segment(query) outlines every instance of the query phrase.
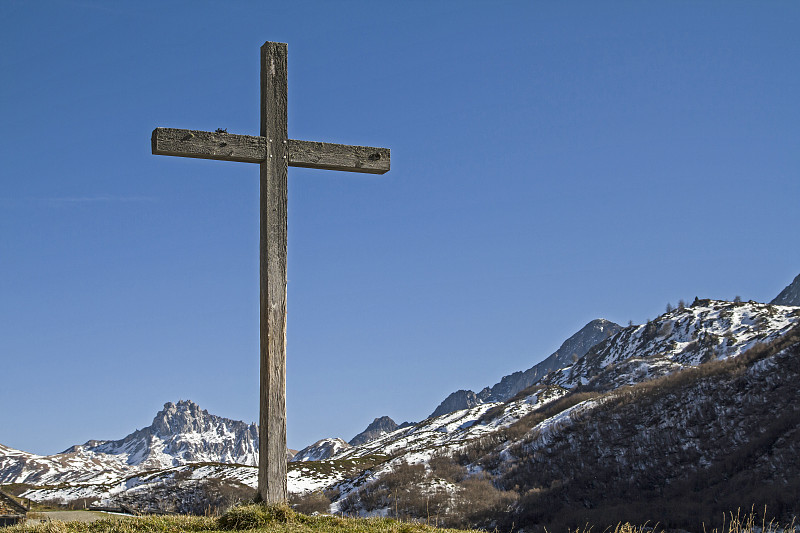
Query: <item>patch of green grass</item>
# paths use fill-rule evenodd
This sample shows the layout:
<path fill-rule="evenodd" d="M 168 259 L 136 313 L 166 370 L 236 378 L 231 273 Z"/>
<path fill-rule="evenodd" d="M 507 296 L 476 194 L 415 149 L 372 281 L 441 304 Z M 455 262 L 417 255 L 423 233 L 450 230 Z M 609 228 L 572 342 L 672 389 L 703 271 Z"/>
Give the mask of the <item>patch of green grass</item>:
<path fill-rule="evenodd" d="M 337 472 L 343 472 L 351 475 L 358 472 L 374 467 L 385 462 L 391 458 L 389 456 L 378 454 L 372 454 L 366 456 L 345 459 L 297 462 L 289 462 L 288 465 L 289 470 L 300 470 L 321 476 L 328 476 Z"/>
<path fill-rule="evenodd" d="M 0 484 L 0 489 L 6 493 L 15 497 L 19 497 L 22 493 L 29 489 L 35 487 L 32 485 L 21 483 L 14 483 L 12 484 Z"/>

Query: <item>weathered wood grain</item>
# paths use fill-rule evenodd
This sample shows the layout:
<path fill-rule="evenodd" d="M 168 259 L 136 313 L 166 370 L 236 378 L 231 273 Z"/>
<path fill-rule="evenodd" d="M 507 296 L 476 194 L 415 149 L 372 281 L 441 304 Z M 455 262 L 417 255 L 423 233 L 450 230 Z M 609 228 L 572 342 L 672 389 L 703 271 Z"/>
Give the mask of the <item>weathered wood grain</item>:
<path fill-rule="evenodd" d="M 254 163 L 260 163 L 266 158 L 266 143 L 263 137 L 170 128 L 156 128 L 151 135 L 152 154 L 157 155 L 163 155 Z"/>
<path fill-rule="evenodd" d="M 289 166 L 309 168 L 379 174 L 383 174 L 390 170 L 390 150 L 386 148 L 378 148 L 307 141 L 289 140 Z"/>
<path fill-rule="evenodd" d="M 261 136 L 251 136 L 168 128 L 156 128 L 151 135 L 152 154 L 255 163 L 260 165 L 260 367 L 259 463 L 258 498 L 270 504 L 287 501 L 287 489 L 285 384 L 287 276 L 287 186 L 288 166 L 380 174 L 387 172 L 390 166 L 390 153 L 388 149 L 291 140 L 287 136 L 287 44 L 267 42 L 261 47 Z"/>
<path fill-rule="evenodd" d="M 258 493 L 261 500 L 270 504 L 285 502 L 287 498 L 287 482 L 285 386 L 287 251 L 287 193 L 288 189 L 287 110 L 287 44 L 268 42 L 261 47 L 261 136 L 266 140 L 266 157 L 260 165 L 260 240 L 260 256 L 261 270 L 260 293 L 261 316 L 260 320 L 261 356 Z"/>
<path fill-rule="evenodd" d="M 267 152 L 265 137 L 169 128 L 157 128 L 151 133 L 152 154 L 253 163 L 260 163 L 265 159 Z M 289 166 L 308 168 L 378 174 L 383 174 L 390 170 L 390 150 L 386 148 L 367 147 L 308 141 L 293 140 L 289 139 L 287 143 L 289 154 Z"/>

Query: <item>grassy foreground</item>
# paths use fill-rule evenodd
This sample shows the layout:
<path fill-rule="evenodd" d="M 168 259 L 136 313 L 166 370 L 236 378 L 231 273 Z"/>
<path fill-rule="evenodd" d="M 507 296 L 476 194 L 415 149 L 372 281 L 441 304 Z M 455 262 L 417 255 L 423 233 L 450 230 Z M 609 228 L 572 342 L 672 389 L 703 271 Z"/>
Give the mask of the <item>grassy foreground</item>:
<path fill-rule="evenodd" d="M 281 533 L 438 533 L 446 532 L 465 533 L 461 530 L 436 528 L 428 525 L 385 518 L 345 518 L 327 515 L 309 516 L 297 513 L 287 506 L 266 507 L 261 505 L 247 505 L 232 509 L 220 517 L 172 516 L 122 517 L 114 516 L 90 523 L 56 521 L 18 525 L 0 529 L 4 533 L 103 533 L 107 532 L 122 533 L 161 533 L 255 531 Z"/>
<path fill-rule="evenodd" d="M 444 529 L 421 523 L 400 521 L 388 518 L 354 518 L 325 515 L 309 516 L 295 512 L 287 505 L 270 507 L 254 504 L 234 508 L 220 517 L 178 516 L 112 517 L 89 523 L 56 521 L 0 528 L 3 533 L 158 533 L 225 532 L 316 533 L 486 533 L 472 530 Z M 756 515 L 752 512 L 743 516 L 738 512 L 725 518 L 721 528 L 704 528 L 704 533 L 786 533 L 799 531 L 794 523 L 781 526 L 774 522 L 757 522 Z M 593 532 L 593 527 L 588 525 L 566 533 L 657 533 L 665 531 L 657 525 L 634 526 L 626 523 Z"/>

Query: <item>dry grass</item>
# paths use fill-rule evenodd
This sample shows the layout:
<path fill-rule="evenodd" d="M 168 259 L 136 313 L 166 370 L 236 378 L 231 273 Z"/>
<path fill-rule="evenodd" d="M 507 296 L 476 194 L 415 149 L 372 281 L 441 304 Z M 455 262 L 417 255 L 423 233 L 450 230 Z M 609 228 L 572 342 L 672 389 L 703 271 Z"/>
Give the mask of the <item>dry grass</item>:
<path fill-rule="evenodd" d="M 788 524 L 782 524 L 774 519 L 766 521 L 767 511 L 766 506 L 760 520 L 753 506 L 750 511 L 744 516 L 739 508 L 735 515 L 731 511 L 727 516 L 723 516 L 723 523 L 720 529 L 715 528 L 706 533 L 783 533 L 794 532 L 800 529 L 800 525 L 795 525 L 795 518 Z"/>

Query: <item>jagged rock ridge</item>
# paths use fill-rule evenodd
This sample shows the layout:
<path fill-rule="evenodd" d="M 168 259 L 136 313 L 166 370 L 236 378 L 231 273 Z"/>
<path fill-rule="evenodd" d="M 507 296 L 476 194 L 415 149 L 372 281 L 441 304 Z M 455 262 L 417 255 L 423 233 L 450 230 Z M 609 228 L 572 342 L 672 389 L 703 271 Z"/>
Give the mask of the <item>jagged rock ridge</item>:
<path fill-rule="evenodd" d="M 769 303 L 776 305 L 796 306 L 800 306 L 800 274 L 788 286 L 784 288 L 778 296 Z"/>
<path fill-rule="evenodd" d="M 472 408 L 484 402 L 480 399 L 476 393 L 471 390 L 460 389 L 452 393 L 445 398 L 428 418 L 433 418 L 460 410 Z"/>
<path fill-rule="evenodd" d="M 545 359 L 527 370 L 515 372 L 502 378 L 498 383 L 491 387 L 486 387 L 477 394 L 468 390 L 460 390 L 450 394 L 434 411 L 429 417 L 436 417 L 462 409 L 468 409 L 481 403 L 502 402 L 508 400 L 521 391 L 535 384 L 551 371 L 570 366 L 574 361 L 587 353 L 590 349 L 623 329 L 619 324 L 603 319 L 595 319 L 589 323 L 565 341 L 555 352 Z"/>
<path fill-rule="evenodd" d="M 204 461 L 257 465 L 258 430 L 256 425 L 212 415 L 192 401 L 184 400 L 177 403 L 168 402 L 155 416 L 151 425 L 116 441 L 90 441 L 80 447 L 85 451 L 119 456 L 131 465 L 143 465 L 149 468 L 160 468 Z M 66 452 L 75 451 L 79 447 L 72 447 Z"/>

